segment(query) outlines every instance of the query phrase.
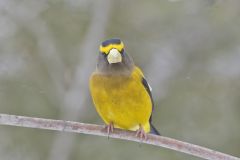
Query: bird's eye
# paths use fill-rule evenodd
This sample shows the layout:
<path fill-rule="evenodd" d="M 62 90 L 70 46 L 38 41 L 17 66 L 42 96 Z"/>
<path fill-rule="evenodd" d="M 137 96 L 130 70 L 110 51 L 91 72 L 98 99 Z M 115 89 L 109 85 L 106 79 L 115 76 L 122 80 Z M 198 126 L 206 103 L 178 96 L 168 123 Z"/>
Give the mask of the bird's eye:
<path fill-rule="evenodd" d="M 104 57 L 108 57 L 106 56 L 108 55 L 103 52 L 100 52 L 102 56 L 103 55 Z"/>

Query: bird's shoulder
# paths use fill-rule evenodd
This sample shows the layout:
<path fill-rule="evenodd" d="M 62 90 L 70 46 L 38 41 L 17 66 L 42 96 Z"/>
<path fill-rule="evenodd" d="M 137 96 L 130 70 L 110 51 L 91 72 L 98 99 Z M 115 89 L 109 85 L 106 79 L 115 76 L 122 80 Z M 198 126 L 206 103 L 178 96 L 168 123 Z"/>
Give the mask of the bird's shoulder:
<path fill-rule="evenodd" d="M 141 69 L 137 66 L 136 65 L 133 69 L 131 76 L 135 79 L 137 79 L 142 80 L 140 79 L 144 78 L 144 75 Z"/>

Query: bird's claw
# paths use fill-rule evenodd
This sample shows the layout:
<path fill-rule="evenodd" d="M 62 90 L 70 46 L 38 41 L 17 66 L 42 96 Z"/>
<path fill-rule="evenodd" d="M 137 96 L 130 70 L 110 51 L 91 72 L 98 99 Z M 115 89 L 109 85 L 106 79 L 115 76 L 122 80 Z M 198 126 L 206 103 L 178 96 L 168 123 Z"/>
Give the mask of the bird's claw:
<path fill-rule="evenodd" d="M 109 123 L 109 124 L 105 126 L 106 130 L 107 130 L 108 138 L 109 140 L 109 136 L 111 132 L 112 134 L 114 130 L 114 126 L 112 122 Z"/>
<path fill-rule="evenodd" d="M 147 135 L 145 131 L 144 130 L 141 125 L 140 126 L 136 133 L 136 136 L 140 138 L 142 140 L 140 141 L 145 140 L 147 139 Z"/>

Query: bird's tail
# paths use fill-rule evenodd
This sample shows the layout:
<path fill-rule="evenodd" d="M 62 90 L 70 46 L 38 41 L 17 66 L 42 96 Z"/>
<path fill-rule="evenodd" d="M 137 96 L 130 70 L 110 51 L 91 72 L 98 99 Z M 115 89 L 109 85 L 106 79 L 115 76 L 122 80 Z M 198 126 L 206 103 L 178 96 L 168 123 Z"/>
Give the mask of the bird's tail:
<path fill-rule="evenodd" d="M 151 134 L 160 135 L 160 134 L 156 128 L 150 123 L 151 130 L 150 131 Z"/>

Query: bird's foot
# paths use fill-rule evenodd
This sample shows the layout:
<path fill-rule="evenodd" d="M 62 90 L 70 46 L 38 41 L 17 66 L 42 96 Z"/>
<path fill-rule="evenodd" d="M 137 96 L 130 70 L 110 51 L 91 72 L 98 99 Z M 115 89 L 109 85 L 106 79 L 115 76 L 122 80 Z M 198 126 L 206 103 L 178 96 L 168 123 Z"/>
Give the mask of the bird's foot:
<path fill-rule="evenodd" d="M 140 126 L 136 133 L 136 136 L 140 138 L 142 140 L 140 141 L 145 140 L 147 139 L 147 135 L 142 126 L 140 124 Z"/>
<path fill-rule="evenodd" d="M 109 139 L 110 132 L 111 133 L 113 133 L 114 129 L 114 125 L 111 121 L 109 124 L 105 126 L 106 132 L 107 130 L 108 138 Z"/>

